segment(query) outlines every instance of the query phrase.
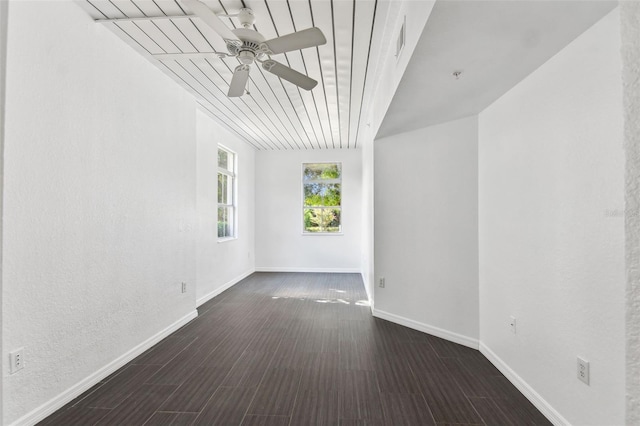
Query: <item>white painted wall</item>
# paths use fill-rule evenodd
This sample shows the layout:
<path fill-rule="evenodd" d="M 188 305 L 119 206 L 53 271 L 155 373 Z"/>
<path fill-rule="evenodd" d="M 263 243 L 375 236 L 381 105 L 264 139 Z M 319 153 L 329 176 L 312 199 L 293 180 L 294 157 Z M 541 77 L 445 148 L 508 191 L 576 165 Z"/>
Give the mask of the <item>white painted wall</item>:
<path fill-rule="evenodd" d="M 362 158 L 359 150 L 336 150 L 277 151 L 256 151 L 256 269 L 264 271 L 297 271 L 360 272 L 362 198 L 361 193 L 362 171 L 361 164 Z M 302 235 L 302 163 L 312 162 L 342 162 L 342 219 L 343 235 Z"/>
<path fill-rule="evenodd" d="M 625 179 L 625 219 L 627 284 L 626 333 L 627 344 L 626 349 L 626 375 L 627 407 L 626 424 L 631 425 L 640 424 L 640 77 L 640 2 L 625 1 L 620 3 L 623 76 L 625 127 L 625 150 L 626 156 Z"/>
<path fill-rule="evenodd" d="M 431 0 L 384 0 L 378 1 L 375 19 L 375 29 L 371 44 L 365 94 L 361 114 L 358 119 L 356 147 L 362 148 L 363 162 L 363 177 L 362 256 L 361 261 L 363 282 L 372 303 L 374 295 L 374 262 L 373 155 L 373 147 L 374 139 L 384 117 L 433 8 L 435 2 Z M 395 58 L 395 47 L 400 27 L 406 22 L 405 45 L 399 57 Z"/>
<path fill-rule="evenodd" d="M 478 330 L 478 239 L 477 217 L 478 195 L 477 166 L 477 117 L 472 117 L 375 140 L 375 280 L 385 276 L 386 288 L 375 287 L 375 314 L 477 348 Z"/>
<path fill-rule="evenodd" d="M 580 425 L 625 424 L 624 317 L 624 226 L 622 104 L 619 13 L 616 9 L 580 36 L 559 53 L 479 115 L 479 240 L 480 254 L 480 326 L 481 350 L 513 378 L 517 379 L 531 398 L 550 405 L 542 408 L 556 421 Z M 585 357 L 591 364 L 591 383 L 588 387 L 576 378 L 576 356 Z M 510 314 L 517 318 L 517 334 L 511 334 L 508 324 Z"/>
<path fill-rule="evenodd" d="M 158 333 L 195 313 L 195 291 L 181 294 L 180 281 L 195 282 L 196 137 L 195 106 L 192 97 L 104 27 L 93 23 L 87 14 L 74 2 L 16 1 L 10 4 L 6 107 L 3 266 L 3 350 L 4 424 L 33 422 L 39 418 L 33 411 L 57 398 L 48 409 L 71 395 L 64 392 Z M 13 375 L 8 374 L 8 351 L 24 346 L 25 369 Z"/>
<path fill-rule="evenodd" d="M 8 2 L 0 2 L 0 217 L 3 217 L 3 203 L 4 157 L 5 112 L 6 88 L 6 60 L 8 17 Z M 0 272 L 0 354 L 4 354 L 3 350 L 2 327 L 3 319 L 2 300 L 3 296 L 2 287 L 2 275 Z M 2 386 L 3 381 L 0 377 L 0 419 L 3 419 L 3 399 Z M 0 243 L 0 265 L 2 265 L 2 246 Z M 0 219 L 0 242 L 2 239 L 2 222 Z"/>
<path fill-rule="evenodd" d="M 200 305 L 254 271 L 255 226 L 255 180 L 254 176 L 255 160 L 255 149 L 224 128 L 203 112 L 198 110 L 197 115 L 197 288 L 197 303 Z M 237 154 L 237 215 L 237 239 L 218 242 L 217 231 L 217 152 L 219 143 Z"/>
<path fill-rule="evenodd" d="M 361 146 L 362 158 L 362 233 L 361 264 L 361 272 L 365 288 L 372 308 L 375 306 L 375 291 L 374 287 L 375 283 L 374 270 L 374 146 L 373 141 L 364 141 Z"/>

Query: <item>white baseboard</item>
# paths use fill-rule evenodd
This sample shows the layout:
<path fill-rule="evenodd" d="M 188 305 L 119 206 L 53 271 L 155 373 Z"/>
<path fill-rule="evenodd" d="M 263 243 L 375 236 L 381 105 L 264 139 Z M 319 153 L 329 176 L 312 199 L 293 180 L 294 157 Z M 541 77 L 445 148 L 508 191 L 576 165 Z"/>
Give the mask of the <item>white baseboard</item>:
<path fill-rule="evenodd" d="M 224 291 L 228 289 L 242 280 L 255 272 L 253 268 L 234 278 L 216 289 L 205 295 L 197 299 L 196 306 L 198 307 L 210 300 Z"/>
<path fill-rule="evenodd" d="M 295 267 L 256 267 L 255 270 L 257 272 L 293 272 L 316 273 L 361 273 L 360 268 L 317 268 Z"/>
<path fill-rule="evenodd" d="M 27 426 L 34 425 L 47 417 L 71 401 L 114 372 L 128 363 L 160 341 L 192 320 L 197 317 L 197 311 L 194 310 L 169 326 L 143 342 L 108 364 L 87 377 L 52 399 L 28 413 L 11 424 L 13 426 Z"/>
<path fill-rule="evenodd" d="M 508 379 L 535 407 L 552 423 L 557 426 L 568 426 L 571 424 L 559 413 L 522 378 L 514 371 L 484 343 L 480 343 L 480 352 Z"/>
<path fill-rule="evenodd" d="M 451 341 L 477 350 L 479 347 L 479 340 L 453 332 L 437 327 L 426 324 L 393 314 L 376 309 L 372 309 L 373 316 L 393 322 L 407 327 Z"/>

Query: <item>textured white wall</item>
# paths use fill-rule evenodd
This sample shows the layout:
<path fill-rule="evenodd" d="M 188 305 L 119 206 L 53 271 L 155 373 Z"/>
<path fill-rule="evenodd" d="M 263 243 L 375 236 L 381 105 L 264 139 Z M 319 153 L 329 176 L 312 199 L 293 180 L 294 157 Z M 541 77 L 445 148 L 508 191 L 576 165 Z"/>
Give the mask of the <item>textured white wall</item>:
<path fill-rule="evenodd" d="M 361 146 L 362 158 L 362 235 L 361 266 L 363 281 L 370 302 L 373 307 L 375 303 L 374 251 L 374 141 L 364 141 Z"/>
<path fill-rule="evenodd" d="M 640 2 L 624 1 L 620 4 L 622 46 L 625 128 L 626 177 L 625 184 L 625 224 L 627 275 L 627 364 L 627 416 L 626 421 L 628 425 L 640 424 Z"/>
<path fill-rule="evenodd" d="M 362 199 L 361 192 L 362 171 L 360 150 L 345 150 L 269 151 L 256 151 L 256 270 L 297 271 L 329 271 L 360 272 Z M 342 162 L 343 167 L 342 188 L 342 223 L 344 235 L 302 235 L 302 163 L 311 162 L 333 162 Z"/>
<path fill-rule="evenodd" d="M 180 281 L 195 282 L 195 154 L 195 110 L 193 98 L 103 26 L 95 24 L 74 2 L 17 1 L 10 4 L 6 112 L 4 211 L 3 316 L 4 424 L 8 424 L 45 403 L 196 309 L 194 291 L 181 295 Z M 25 368 L 16 374 L 8 376 L 8 351 L 24 346 Z"/>
<path fill-rule="evenodd" d="M 0 2 L 0 217 L 3 217 L 3 187 L 4 165 L 4 150 L 5 116 L 6 73 L 6 57 L 7 39 L 8 17 L 8 2 Z M 0 354 L 4 354 L 3 350 L 2 327 L 2 275 L 0 272 Z M 0 422 L 3 417 L 3 406 L 2 379 L 0 379 Z M 2 239 L 2 221 L 0 221 L 0 242 Z M 0 266 L 2 263 L 2 248 L 0 243 Z"/>
<path fill-rule="evenodd" d="M 624 296 L 624 226 L 622 104 L 619 14 L 616 9 L 588 30 L 482 113 L 479 122 L 480 336 L 484 351 L 488 349 L 555 409 L 557 414 L 572 424 L 624 424 Z M 591 364 L 591 383 L 588 387 L 576 378 L 576 356 L 585 357 Z M 517 334 L 512 334 L 508 325 L 510 315 L 517 317 Z"/>
<path fill-rule="evenodd" d="M 197 111 L 197 213 L 198 219 L 197 230 L 197 300 L 199 305 L 214 296 L 221 290 L 254 271 L 255 226 L 255 180 L 254 176 L 255 160 L 255 150 L 232 134 L 203 112 Z M 218 242 L 217 231 L 217 155 L 218 143 L 236 153 L 238 161 L 237 177 L 238 201 L 238 229 L 237 238 L 223 242 Z"/>
<path fill-rule="evenodd" d="M 386 277 L 386 288 L 375 287 L 375 310 L 398 316 L 431 327 L 436 327 L 450 334 L 447 338 L 461 337 L 465 343 L 478 345 L 478 232 L 477 117 L 471 117 L 376 140 L 374 145 L 375 155 L 375 278 Z"/>

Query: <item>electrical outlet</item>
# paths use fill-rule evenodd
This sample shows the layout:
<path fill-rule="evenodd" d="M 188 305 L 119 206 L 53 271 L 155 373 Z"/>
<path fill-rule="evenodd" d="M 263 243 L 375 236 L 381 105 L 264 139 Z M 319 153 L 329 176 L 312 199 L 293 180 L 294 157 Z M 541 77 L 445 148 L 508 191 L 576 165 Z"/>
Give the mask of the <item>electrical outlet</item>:
<path fill-rule="evenodd" d="M 10 374 L 13 374 L 20 370 L 24 368 L 24 357 L 23 353 L 25 348 L 20 348 L 10 353 Z"/>
<path fill-rule="evenodd" d="M 586 384 L 589 385 L 590 378 L 589 369 L 589 362 L 579 357 L 577 357 L 577 378 Z"/>
<path fill-rule="evenodd" d="M 182 284 L 180 285 L 182 285 L 181 289 L 182 293 L 186 293 L 187 291 L 187 284 L 186 282 L 182 282 Z"/>
<path fill-rule="evenodd" d="M 382 276 L 379 280 L 379 287 L 381 288 L 385 288 L 385 278 L 383 277 Z"/>
<path fill-rule="evenodd" d="M 510 320 L 509 323 L 510 329 L 513 334 L 516 334 L 516 319 L 514 316 L 510 316 Z"/>

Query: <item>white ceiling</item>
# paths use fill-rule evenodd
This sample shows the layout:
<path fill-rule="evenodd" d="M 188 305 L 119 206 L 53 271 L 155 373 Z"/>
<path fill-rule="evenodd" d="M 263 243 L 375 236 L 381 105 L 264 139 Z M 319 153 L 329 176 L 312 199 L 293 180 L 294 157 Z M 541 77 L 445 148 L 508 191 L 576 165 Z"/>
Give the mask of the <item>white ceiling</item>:
<path fill-rule="evenodd" d="M 436 3 L 377 135 L 379 138 L 479 113 L 615 7 L 616 1 L 464 1 L 440 0 Z M 457 80 L 453 75 L 453 71 L 463 71 Z"/>
<path fill-rule="evenodd" d="M 322 30 L 327 40 L 326 45 L 273 56 L 277 60 L 319 81 L 318 87 L 306 92 L 253 64 L 248 87 L 250 95 L 228 99 L 227 93 L 233 70 L 239 63 L 236 58 L 220 58 L 202 53 L 227 50 L 224 41 L 178 0 L 84 0 L 85 8 L 92 17 L 108 27 L 198 98 L 202 107 L 255 148 L 268 150 L 301 149 L 356 148 L 358 129 L 363 112 L 363 99 L 375 99 L 375 88 L 373 70 L 381 69 L 375 58 L 380 46 L 370 48 L 371 41 L 384 32 L 384 11 L 397 0 L 376 0 L 202 0 L 217 14 L 230 14 L 245 6 L 253 9 L 256 17 L 254 28 L 269 39 L 315 26 Z M 378 133 L 378 138 L 479 113 L 485 108 L 565 46 L 615 6 L 615 1 L 439 0 L 435 5 Z M 231 29 L 239 25 L 235 19 L 222 18 Z M 458 80 L 452 76 L 453 71 L 463 71 Z"/>
<path fill-rule="evenodd" d="M 180 55 L 169 58 L 156 55 L 227 51 L 224 41 L 197 17 L 183 17 L 192 13 L 178 0 L 86 0 L 88 11 L 95 20 L 117 20 L 103 22 L 128 43 L 166 72 L 199 99 L 202 106 L 220 121 L 257 149 L 296 149 L 351 148 L 355 146 L 355 137 L 362 100 L 377 0 L 203 0 L 216 14 L 231 14 L 243 7 L 251 7 L 257 19 L 253 28 L 269 39 L 315 26 L 322 30 L 327 40 L 326 45 L 273 56 L 276 60 L 317 80 L 320 84 L 311 91 L 305 91 L 265 71 L 256 64 L 252 65 L 248 87 L 250 94 L 237 98 L 228 98 L 227 93 L 233 70 L 239 63 L 236 58 L 221 59 L 213 55 Z M 231 29 L 239 25 L 236 19 L 222 18 Z M 127 19 L 156 17 L 160 19 Z"/>

